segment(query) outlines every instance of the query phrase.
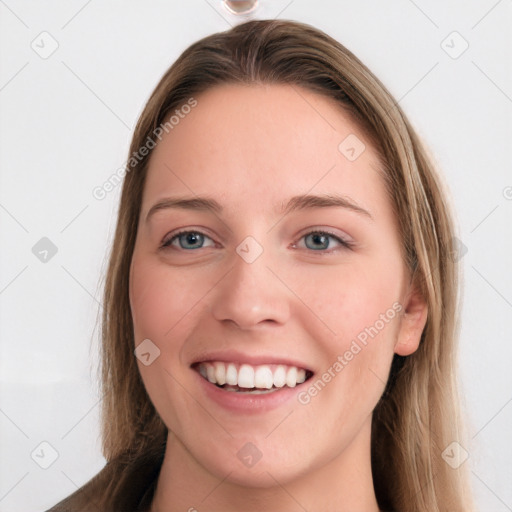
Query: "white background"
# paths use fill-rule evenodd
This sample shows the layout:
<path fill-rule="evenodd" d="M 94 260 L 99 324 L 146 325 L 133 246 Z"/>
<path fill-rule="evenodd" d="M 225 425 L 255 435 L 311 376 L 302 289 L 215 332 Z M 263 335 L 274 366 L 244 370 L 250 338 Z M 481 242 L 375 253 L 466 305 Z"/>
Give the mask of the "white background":
<path fill-rule="evenodd" d="M 0 100 L 1 104 L 0 274 L 1 406 L 0 510 L 12 512 L 44 511 L 95 475 L 105 465 L 99 445 L 96 320 L 101 301 L 102 279 L 115 224 L 120 187 L 99 202 L 91 192 L 124 164 L 134 124 L 154 86 L 168 67 L 189 44 L 210 33 L 225 30 L 239 21 L 225 12 L 217 0 L 159 1 L 107 0 L 34 1 L 0 0 L 1 30 Z M 457 210 L 460 238 L 468 250 L 463 259 L 465 273 L 461 344 L 462 386 L 470 419 L 468 452 L 474 490 L 482 512 L 512 511 L 512 327 L 512 235 L 512 174 L 510 164 L 512 117 L 511 37 L 512 5 L 509 0 L 454 1 L 450 2 L 418 0 L 358 1 L 263 0 L 256 18 L 276 17 L 303 21 L 322 29 L 351 49 L 390 89 L 441 166 Z M 44 264 L 31 251 L 42 237 L 48 237 L 59 251 Z M 52 38 L 59 44 L 57 50 L 44 60 L 30 45 L 51 49 Z M 447 54 L 443 44 L 457 54 L 465 43 L 451 32 L 457 31 L 470 47 L 456 59 Z M 51 462 L 52 448 L 38 446 L 46 440 L 59 455 L 47 470 L 35 463 Z"/>

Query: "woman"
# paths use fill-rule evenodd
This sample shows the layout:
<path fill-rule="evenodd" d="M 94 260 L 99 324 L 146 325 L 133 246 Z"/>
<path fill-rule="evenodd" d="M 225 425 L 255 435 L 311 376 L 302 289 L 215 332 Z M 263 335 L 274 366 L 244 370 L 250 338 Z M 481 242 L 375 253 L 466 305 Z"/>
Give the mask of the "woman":
<path fill-rule="evenodd" d="M 462 445 L 454 374 L 458 283 L 452 221 L 440 183 L 421 143 L 389 92 L 356 57 L 326 34 L 298 22 L 259 20 L 205 38 L 188 48 L 161 79 L 140 117 L 132 140 L 104 296 L 102 373 L 104 390 L 102 436 L 107 466 L 86 485 L 50 510 L 152 511 L 255 510 L 459 512 L 472 510 L 463 466 L 445 462 L 455 447 Z"/>

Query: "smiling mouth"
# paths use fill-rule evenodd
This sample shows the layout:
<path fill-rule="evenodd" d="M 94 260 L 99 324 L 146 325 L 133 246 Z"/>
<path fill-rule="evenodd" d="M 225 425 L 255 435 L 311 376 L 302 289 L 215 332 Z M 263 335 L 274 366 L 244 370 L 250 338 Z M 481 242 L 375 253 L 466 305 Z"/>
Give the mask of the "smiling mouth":
<path fill-rule="evenodd" d="M 309 370 L 293 366 L 278 364 L 251 365 L 218 361 L 209 361 L 194 364 L 192 368 L 196 371 L 206 380 L 218 387 L 227 391 L 251 394 L 266 394 L 276 392 L 283 388 L 293 388 L 303 383 L 311 378 L 314 373 Z"/>

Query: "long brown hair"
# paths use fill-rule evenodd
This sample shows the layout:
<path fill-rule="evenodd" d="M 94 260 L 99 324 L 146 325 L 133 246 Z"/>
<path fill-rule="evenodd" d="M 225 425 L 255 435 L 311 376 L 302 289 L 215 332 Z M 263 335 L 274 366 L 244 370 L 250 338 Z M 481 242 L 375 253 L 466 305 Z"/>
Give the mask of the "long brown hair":
<path fill-rule="evenodd" d="M 372 466 L 376 495 L 381 508 L 405 512 L 467 512 L 472 510 L 463 466 L 455 470 L 443 460 L 442 453 L 453 442 L 463 443 L 459 426 L 455 355 L 458 326 L 458 275 L 452 218 L 439 179 L 425 149 L 399 106 L 381 82 L 344 46 L 319 30 L 302 23 L 279 20 L 257 20 L 236 26 L 228 31 L 211 35 L 191 45 L 166 72 L 149 99 L 137 123 L 130 148 L 130 155 L 136 153 L 175 110 L 211 87 L 222 84 L 284 83 L 303 87 L 335 100 L 366 133 L 380 156 L 388 191 L 399 225 L 405 265 L 423 293 L 428 305 L 428 318 L 418 350 L 407 358 L 395 356 L 386 390 L 373 413 L 372 436 Z M 129 274 L 149 159 L 148 155 L 128 167 L 124 180 L 116 230 L 105 283 L 102 326 L 102 445 L 105 458 L 113 463 L 120 460 L 133 465 L 152 458 L 161 462 L 165 446 L 167 429 L 149 399 L 135 362 L 133 327 L 129 301 Z M 116 495 L 111 484 L 98 484 L 96 499 Z M 119 486 L 122 475 L 111 471 Z"/>

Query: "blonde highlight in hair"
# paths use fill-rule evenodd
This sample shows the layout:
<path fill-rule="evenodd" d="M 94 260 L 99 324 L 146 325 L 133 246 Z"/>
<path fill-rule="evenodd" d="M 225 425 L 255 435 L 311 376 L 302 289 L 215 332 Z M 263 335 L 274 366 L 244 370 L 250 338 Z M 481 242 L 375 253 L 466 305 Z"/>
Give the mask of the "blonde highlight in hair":
<path fill-rule="evenodd" d="M 458 269 L 453 253 L 454 226 L 441 184 L 430 159 L 403 112 L 384 86 L 350 51 L 329 36 L 305 24 L 281 20 L 258 20 L 239 25 L 226 32 L 211 35 L 191 45 L 166 72 L 149 99 L 137 123 L 130 148 L 130 155 L 137 151 L 170 113 L 191 98 L 217 85 L 236 83 L 244 85 L 282 83 L 303 87 L 334 100 L 361 126 L 377 150 L 383 167 L 383 174 L 399 226 L 404 260 L 413 281 L 421 290 L 428 304 L 428 318 L 418 351 L 407 357 L 395 356 L 386 389 L 373 413 L 372 436 L 372 468 L 377 498 L 381 509 L 408 512 L 467 512 L 472 510 L 464 468 L 452 469 L 442 458 L 441 453 L 452 442 L 461 440 L 455 368 L 458 308 Z M 127 172 L 124 181 L 116 229 L 105 282 L 102 328 L 102 450 L 107 461 L 134 464 L 142 460 L 162 460 L 168 430 L 150 400 L 139 373 L 134 355 L 135 344 L 129 298 L 129 274 L 150 154 Z M 103 503 L 118 504 L 112 483 L 97 494 L 105 496 Z"/>

